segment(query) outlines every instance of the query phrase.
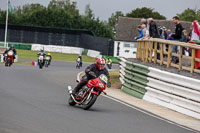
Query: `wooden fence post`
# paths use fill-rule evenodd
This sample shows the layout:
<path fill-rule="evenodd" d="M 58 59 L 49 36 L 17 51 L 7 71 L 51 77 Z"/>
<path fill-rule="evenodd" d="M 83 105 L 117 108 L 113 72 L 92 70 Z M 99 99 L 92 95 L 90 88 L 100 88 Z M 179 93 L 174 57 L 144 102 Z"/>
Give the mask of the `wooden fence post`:
<path fill-rule="evenodd" d="M 170 43 L 168 46 L 168 56 L 167 63 L 167 67 L 168 69 L 171 65 L 171 61 L 172 51 L 172 45 Z"/>
<path fill-rule="evenodd" d="M 157 63 L 157 42 L 154 42 L 154 63 Z"/>
<path fill-rule="evenodd" d="M 194 68 L 195 58 L 195 50 L 196 49 L 192 48 L 192 55 L 191 64 L 191 68 L 190 72 L 193 73 L 194 72 Z"/>
<path fill-rule="evenodd" d="M 152 62 L 152 58 L 153 48 L 153 41 L 151 41 L 150 52 L 150 57 L 149 62 Z"/>
<path fill-rule="evenodd" d="M 182 70 L 182 56 L 183 48 L 184 47 L 180 46 L 179 55 L 179 70 Z"/>
<path fill-rule="evenodd" d="M 137 59 L 140 58 L 140 41 L 137 41 L 137 50 L 136 57 Z"/>
<path fill-rule="evenodd" d="M 149 41 L 145 41 L 145 51 L 146 49 L 145 58 L 145 62 L 149 61 L 148 60 L 148 58 L 149 54 L 148 56 L 149 50 Z"/>
<path fill-rule="evenodd" d="M 163 45 L 165 44 L 160 43 L 160 65 L 163 65 L 163 55 L 164 51 L 163 50 Z"/>

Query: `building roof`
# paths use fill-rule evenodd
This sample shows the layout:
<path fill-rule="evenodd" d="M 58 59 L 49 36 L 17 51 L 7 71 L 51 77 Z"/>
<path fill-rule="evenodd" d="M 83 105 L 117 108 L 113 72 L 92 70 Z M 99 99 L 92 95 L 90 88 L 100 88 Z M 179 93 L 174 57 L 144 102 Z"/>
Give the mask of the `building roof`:
<path fill-rule="evenodd" d="M 118 23 L 116 27 L 116 31 L 115 40 L 118 41 L 135 41 L 134 38 L 134 37 L 139 35 L 139 32 L 137 31 L 137 27 L 140 23 L 141 18 L 135 18 L 123 17 L 119 17 L 118 19 Z M 170 20 L 153 20 L 156 22 L 157 26 L 164 26 L 168 29 L 171 29 L 173 33 L 175 29 L 175 24 Z M 188 32 L 189 33 L 191 22 L 187 22 L 181 21 L 181 23 L 184 29 L 186 29 Z"/>

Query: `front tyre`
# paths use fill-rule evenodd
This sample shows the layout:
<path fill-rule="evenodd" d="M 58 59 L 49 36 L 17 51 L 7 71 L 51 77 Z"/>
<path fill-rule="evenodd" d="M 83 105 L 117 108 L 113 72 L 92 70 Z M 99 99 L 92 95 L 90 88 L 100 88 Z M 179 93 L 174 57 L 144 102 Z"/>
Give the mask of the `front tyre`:
<path fill-rule="evenodd" d="M 88 110 L 90 107 L 91 109 L 91 107 L 95 102 L 98 96 L 96 94 L 92 93 L 90 97 L 91 97 L 90 101 L 86 104 L 85 104 L 82 106 L 84 110 Z"/>
<path fill-rule="evenodd" d="M 70 95 L 69 101 L 68 99 L 68 104 L 71 106 L 73 106 L 77 103 L 75 102 L 74 101 Z"/>
<path fill-rule="evenodd" d="M 39 62 L 39 68 L 42 69 L 43 67 L 43 66 L 41 62 Z"/>

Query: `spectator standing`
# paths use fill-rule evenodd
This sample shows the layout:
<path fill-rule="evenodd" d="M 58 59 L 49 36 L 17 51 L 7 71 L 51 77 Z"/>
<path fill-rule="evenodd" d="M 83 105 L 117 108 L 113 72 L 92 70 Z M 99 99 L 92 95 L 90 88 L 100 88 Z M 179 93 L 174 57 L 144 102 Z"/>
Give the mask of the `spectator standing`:
<path fill-rule="evenodd" d="M 197 21 L 193 21 L 193 22 L 191 26 L 192 31 L 191 32 L 191 41 L 194 40 L 199 40 L 200 38 L 200 33 L 199 28 L 200 30 L 199 25 Z"/>
<path fill-rule="evenodd" d="M 141 26 L 139 25 L 137 28 L 137 29 L 140 34 L 139 36 L 135 37 L 135 40 L 139 39 L 143 37 L 143 30 Z"/>
<path fill-rule="evenodd" d="M 171 30 L 169 28 L 167 31 L 167 40 L 174 40 L 173 37 L 170 36 L 173 34 Z M 169 45 L 167 43 L 166 45 L 166 51 L 168 51 L 168 49 Z"/>
<path fill-rule="evenodd" d="M 173 18 L 173 22 L 176 24 L 175 33 L 176 34 L 173 34 L 170 36 L 174 38 L 174 40 L 179 41 L 180 41 L 182 34 L 183 28 L 181 24 L 180 25 L 180 20 L 178 16 L 174 16 Z M 178 46 L 174 45 L 172 47 L 172 51 L 173 53 L 177 53 L 178 51 Z M 176 56 L 172 56 L 172 62 L 177 63 L 179 62 L 178 58 Z"/>
<path fill-rule="evenodd" d="M 191 41 L 196 40 L 200 40 L 200 27 L 197 21 L 193 21 L 192 25 L 191 26 L 192 31 L 191 34 Z M 195 57 L 200 59 L 200 50 L 195 50 Z M 200 62 L 195 61 L 195 69 L 200 69 Z"/>
<path fill-rule="evenodd" d="M 188 36 L 187 30 L 184 29 L 182 32 L 181 38 L 180 41 L 183 42 L 187 42 L 188 41 L 187 37 L 188 39 L 187 35 Z M 182 53 L 184 56 L 185 54 L 185 50 L 186 50 L 183 46 Z"/>
<path fill-rule="evenodd" d="M 155 22 L 154 22 L 152 18 L 150 18 L 148 19 L 149 29 L 149 33 L 150 37 L 155 38 L 160 38 L 157 26 Z"/>
<path fill-rule="evenodd" d="M 161 27 L 159 33 L 160 31 L 160 38 L 163 39 L 167 39 L 167 34 L 166 29 L 163 25 L 163 27 Z"/>
<path fill-rule="evenodd" d="M 149 26 L 149 36 L 153 38 L 160 38 L 157 26 L 155 22 L 154 23 L 153 18 L 149 18 L 147 21 L 147 22 Z M 160 59 L 160 53 L 157 53 L 157 59 Z M 157 43 L 157 48 L 159 51 L 160 48 L 159 43 Z"/>
<path fill-rule="evenodd" d="M 144 18 L 142 18 L 140 22 L 141 25 L 144 24 L 147 26 L 147 20 Z"/>
<path fill-rule="evenodd" d="M 143 24 L 141 25 L 143 32 L 143 38 L 146 39 L 148 38 L 148 32 L 145 24 Z"/>

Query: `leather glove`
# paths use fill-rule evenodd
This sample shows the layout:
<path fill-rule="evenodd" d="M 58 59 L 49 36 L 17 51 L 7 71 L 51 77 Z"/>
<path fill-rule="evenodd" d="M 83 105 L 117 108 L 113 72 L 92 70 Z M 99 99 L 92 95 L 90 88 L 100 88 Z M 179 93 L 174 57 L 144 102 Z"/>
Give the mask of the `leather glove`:
<path fill-rule="evenodd" d="M 109 88 L 111 87 L 111 83 L 109 81 L 107 84 L 108 89 Z"/>

